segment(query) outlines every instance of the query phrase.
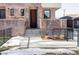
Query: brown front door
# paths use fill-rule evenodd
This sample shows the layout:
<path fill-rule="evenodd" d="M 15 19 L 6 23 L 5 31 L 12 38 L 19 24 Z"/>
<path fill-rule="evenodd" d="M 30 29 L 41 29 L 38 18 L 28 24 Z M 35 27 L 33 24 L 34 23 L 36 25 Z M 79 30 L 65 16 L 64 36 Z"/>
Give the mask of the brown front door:
<path fill-rule="evenodd" d="M 31 9 L 30 12 L 30 28 L 37 28 L 37 9 Z"/>

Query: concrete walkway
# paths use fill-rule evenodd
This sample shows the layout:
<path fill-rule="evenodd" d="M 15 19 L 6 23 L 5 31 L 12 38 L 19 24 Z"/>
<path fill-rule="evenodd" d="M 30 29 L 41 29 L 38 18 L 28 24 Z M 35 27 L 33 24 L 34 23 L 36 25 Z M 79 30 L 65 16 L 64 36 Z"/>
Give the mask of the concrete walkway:
<path fill-rule="evenodd" d="M 48 40 L 44 40 L 40 37 L 30 37 L 29 43 L 30 41 L 29 46 L 30 47 L 76 47 L 77 46 L 77 42 L 75 41 L 62 41 Z M 16 46 L 23 47 L 27 47 L 28 41 L 28 37 L 25 37 L 18 36 L 14 37 L 9 40 L 4 44 L 0 47 L 6 46 L 4 47 L 9 46 Z"/>
<path fill-rule="evenodd" d="M 5 51 L 1 52 L 2 55 L 63 55 L 64 54 L 69 55 L 73 55 L 77 54 L 73 49 L 75 48 L 70 49 L 72 48 L 69 49 L 68 47 L 72 47 L 76 47 L 77 44 L 75 43 L 77 42 L 71 41 L 66 42 L 68 41 L 62 41 L 48 40 L 42 40 L 42 38 L 40 37 L 32 37 L 31 36 L 30 41 L 29 45 L 30 43 L 29 47 L 31 48 L 27 48 L 28 38 L 29 37 L 25 37 L 18 36 L 14 37 L 7 41 L 2 47 L 5 46 L 17 46 L 15 47 Z M 47 49 L 45 49 L 46 46 Z M 67 47 L 67 48 L 65 48 L 63 47 Z M 56 48 L 54 49 L 51 48 Z M 43 48 L 40 48 L 41 47 Z M 59 47 L 60 47 L 60 48 L 59 49 Z M 62 47 L 64 48 L 61 48 Z"/>
<path fill-rule="evenodd" d="M 77 46 L 77 42 L 75 41 L 62 41 L 50 40 L 46 40 L 48 39 L 44 40 L 40 37 L 31 37 L 30 39 L 30 43 L 29 47 L 76 47 Z"/>

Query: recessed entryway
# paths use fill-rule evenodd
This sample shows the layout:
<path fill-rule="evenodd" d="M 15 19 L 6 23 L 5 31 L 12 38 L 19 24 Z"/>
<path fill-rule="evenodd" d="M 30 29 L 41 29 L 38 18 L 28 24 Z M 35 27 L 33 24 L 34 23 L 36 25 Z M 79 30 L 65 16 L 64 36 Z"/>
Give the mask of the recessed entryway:
<path fill-rule="evenodd" d="M 37 9 L 30 9 L 30 28 L 37 28 Z"/>

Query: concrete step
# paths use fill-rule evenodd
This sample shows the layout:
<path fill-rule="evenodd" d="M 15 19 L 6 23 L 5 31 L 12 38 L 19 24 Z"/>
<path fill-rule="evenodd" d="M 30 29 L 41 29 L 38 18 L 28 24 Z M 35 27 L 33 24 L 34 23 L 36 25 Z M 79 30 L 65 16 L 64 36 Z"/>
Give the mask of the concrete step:
<path fill-rule="evenodd" d="M 29 41 L 30 44 L 36 42 L 40 42 L 42 40 L 41 37 L 29 37 L 31 38 L 25 37 L 25 39 L 21 41 L 20 46 L 21 47 L 27 47 L 28 43 L 28 39 Z"/>
<path fill-rule="evenodd" d="M 29 29 L 27 30 L 26 31 L 25 37 L 26 36 L 42 36 L 40 34 L 40 30 L 38 29 Z"/>

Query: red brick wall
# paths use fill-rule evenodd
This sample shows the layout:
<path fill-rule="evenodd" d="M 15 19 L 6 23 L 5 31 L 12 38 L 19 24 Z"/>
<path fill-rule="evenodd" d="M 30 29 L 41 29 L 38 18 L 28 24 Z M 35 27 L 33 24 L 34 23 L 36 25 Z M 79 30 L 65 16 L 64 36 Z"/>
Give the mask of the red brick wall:
<path fill-rule="evenodd" d="M 47 32 L 47 31 L 51 33 L 51 30 L 54 29 L 59 29 L 64 28 L 65 30 L 66 26 L 66 20 L 42 20 L 41 23 L 42 21 L 41 25 L 42 23 L 41 28 L 42 33 L 43 32 Z"/>
<path fill-rule="evenodd" d="M 23 35 L 25 31 L 25 21 L 21 20 L 0 20 L 0 30 L 3 30 L 8 28 L 12 28 L 12 36 Z"/>
<path fill-rule="evenodd" d="M 47 28 L 51 29 L 58 28 L 66 28 L 66 21 L 64 20 L 42 20 L 42 24 L 41 22 L 42 26 L 41 24 L 42 28 Z"/>

